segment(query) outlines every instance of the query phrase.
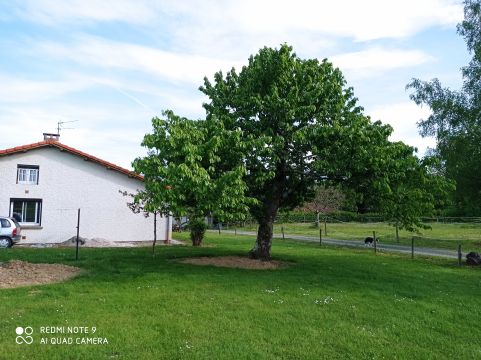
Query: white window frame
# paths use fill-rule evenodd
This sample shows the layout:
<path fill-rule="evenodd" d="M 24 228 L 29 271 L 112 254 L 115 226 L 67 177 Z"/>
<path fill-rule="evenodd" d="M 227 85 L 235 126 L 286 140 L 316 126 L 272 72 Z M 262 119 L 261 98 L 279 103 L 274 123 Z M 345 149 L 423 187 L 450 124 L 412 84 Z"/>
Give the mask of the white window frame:
<path fill-rule="evenodd" d="M 37 166 L 18 165 L 17 170 L 17 183 L 19 184 L 36 185 L 38 184 L 39 174 L 39 167 Z"/>
<path fill-rule="evenodd" d="M 41 225 L 42 205 L 42 199 L 19 199 L 10 199 L 10 217 L 13 217 L 14 209 L 14 202 L 22 202 L 22 206 L 21 221 L 19 221 L 20 225 Z M 35 221 L 31 222 L 26 222 L 26 211 L 28 202 L 35 202 Z"/>

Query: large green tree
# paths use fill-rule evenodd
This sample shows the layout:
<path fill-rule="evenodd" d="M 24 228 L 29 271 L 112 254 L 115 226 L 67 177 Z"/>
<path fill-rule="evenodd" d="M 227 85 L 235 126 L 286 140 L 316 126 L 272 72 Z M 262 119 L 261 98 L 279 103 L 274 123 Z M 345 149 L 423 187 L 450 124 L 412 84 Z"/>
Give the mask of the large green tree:
<path fill-rule="evenodd" d="M 249 145 L 246 151 L 238 153 L 246 169 L 245 182 L 247 186 L 246 195 L 258 201 L 250 206 L 250 211 L 259 224 L 256 243 L 249 255 L 255 258 L 269 259 L 270 255 L 274 218 L 279 210 L 295 208 L 314 196 L 314 186 L 321 181 L 344 182 L 355 173 L 367 172 L 373 162 L 373 153 L 382 155 L 382 151 L 372 151 L 386 144 L 392 129 L 363 115 L 351 88 L 347 86 L 341 71 L 326 60 L 320 62 L 316 59 L 300 59 L 288 45 L 282 45 L 279 49 L 263 48 L 238 72 L 234 69 L 225 74 L 217 72 L 212 83 L 205 77 L 204 84 L 200 89 L 210 100 L 204 105 L 208 119 L 217 119 L 230 131 L 239 130 L 242 142 Z"/>
<path fill-rule="evenodd" d="M 407 87 L 416 90 L 410 97 L 419 105 L 425 104 L 431 108 L 432 114 L 426 119 L 419 123 L 422 136 L 435 136 L 437 141 L 435 153 L 442 160 L 440 170 L 449 178 L 455 180 L 456 184 L 455 200 L 458 211 L 466 215 L 481 215 L 481 65 L 481 0 L 465 0 L 464 5 L 465 20 L 458 25 L 458 33 L 464 37 L 469 51 L 472 55 L 472 59 L 466 67 L 462 68 L 463 84 L 462 88 L 456 91 L 443 87 L 438 79 L 425 82 L 415 78 Z"/>
<path fill-rule="evenodd" d="M 188 217 L 193 246 L 201 245 L 206 226 L 204 217 L 213 216 L 223 221 L 244 218 L 250 208 L 247 207 L 256 201 L 245 196 L 247 188 L 244 179 L 246 169 L 238 154 L 245 152 L 246 141 L 241 141 L 241 130 L 227 130 L 214 116 L 202 122 L 176 116 L 172 111 L 165 111 L 163 119 L 157 118 L 152 119 L 153 128 L 152 133 L 145 135 L 142 145 L 149 150 L 148 155 L 137 159 L 132 163 L 135 171 L 144 175 L 145 190 L 136 194 L 135 201 L 143 205 L 144 211 L 149 211 Z"/>

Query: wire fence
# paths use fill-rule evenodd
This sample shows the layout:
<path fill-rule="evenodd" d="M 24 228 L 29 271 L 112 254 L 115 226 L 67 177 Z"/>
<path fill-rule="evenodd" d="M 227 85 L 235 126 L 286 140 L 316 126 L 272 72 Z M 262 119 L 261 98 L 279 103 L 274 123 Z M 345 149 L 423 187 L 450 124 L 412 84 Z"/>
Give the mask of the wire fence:
<path fill-rule="evenodd" d="M 276 216 L 274 222 L 275 224 L 298 223 L 317 223 L 317 221 L 321 222 L 338 223 L 350 223 L 354 222 L 363 223 L 382 223 L 387 222 L 390 220 L 381 215 L 361 214 L 345 213 L 347 214 L 332 214 L 326 215 L 320 214 L 319 217 L 313 213 L 284 213 Z M 421 217 L 421 221 L 426 224 L 440 223 L 443 224 L 481 224 L 481 217 L 448 217 L 438 216 L 436 217 Z M 232 221 L 227 223 L 223 223 L 223 227 L 230 226 L 243 226 L 257 223 L 254 218 L 249 218 L 239 221 Z M 217 228 L 218 221 L 213 220 L 209 222 L 210 228 Z"/>
<path fill-rule="evenodd" d="M 481 253 L 481 223 L 478 218 L 425 218 L 432 223 L 425 222 L 433 226 L 434 236 L 428 236 L 421 234 L 402 231 L 396 237 L 396 228 L 388 223 L 380 221 L 374 222 L 345 222 L 339 219 L 330 217 L 320 217 L 320 224 L 316 224 L 316 216 L 306 216 L 295 222 L 283 221 L 287 218 L 278 217 L 274 223 L 274 235 L 279 238 L 288 239 L 314 241 L 324 244 L 368 248 L 375 252 L 398 252 L 410 254 L 413 259 L 417 255 L 432 257 L 440 256 L 454 259 L 458 263 L 464 263 L 468 253 Z M 227 223 L 211 223 L 210 228 L 215 230 L 220 234 L 224 231 L 228 231 L 234 235 L 247 233 L 255 235 L 259 229 L 256 221 L 252 219 L 242 221 Z M 369 238 L 375 238 L 377 241 L 369 241 Z M 468 224 L 467 219 L 473 220 Z"/>

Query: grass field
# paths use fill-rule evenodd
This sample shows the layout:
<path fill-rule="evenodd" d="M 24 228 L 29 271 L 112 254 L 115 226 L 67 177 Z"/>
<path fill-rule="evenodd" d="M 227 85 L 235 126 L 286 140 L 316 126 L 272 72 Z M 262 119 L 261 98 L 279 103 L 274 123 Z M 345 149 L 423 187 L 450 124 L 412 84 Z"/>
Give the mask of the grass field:
<path fill-rule="evenodd" d="M 415 239 L 415 245 L 421 247 L 429 247 L 447 249 L 457 249 L 458 244 L 462 244 L 463 251 L 474 251 L 481 252 L 481 223 L 457 223 L 453 224 L 439 223 L 430 223 L 431 229 L 420 230 L 420 233 L 412 233 L 404 230 L 400 230 L 400 243 L 404 245 L 411 246 L 411 240 L 414 235 Z M 348 223 L 327 223 L 327 237 L 342 240 L 362 240 L 368 236 L 373 236 L 373 231 L 377 232 L 375 236 L 380 237 L 382 243 L 398 244 L 395 235 L 395 228 L 387 223 L 360 223 L 350 222 Z M 274 233 L 281 233 L 281 227 L 284 227 L 284 232 L 287 234 L 319 236 L 319 230 L 314 223 L 288 223 L 284 224 L 275 224 L 274 229 Z M 256 231 L 256 224 L 237 229 L 241 230 L 250 231 Z M 325 224 L 321 223 L 323 234 L 325 237 L 324 225 Z"/>
<path fill-rule="evenodd" d="M 208 234 L 204 248 L 180 247 L 158 247 L 156 258 L 151 257 L 149 248 L 81 249 L 81 261 L 74 262 L 74 249 L 30 249 L 14 248 L 0 251 L 0 261 L 12 259 L 75 265 L 85 269 L 85 273 L 77 278 L 64 283 L 4 290 L 0 291 L 0 359 L 316 359 L 468 359 L 481 358 L 481 329 L 478 322 L 481 317 L 481 272 L 477 269 L 455 266 L 453 261 L 438 259 L 417 259 L 412 261 L 402 255 L 374 254 L 360 250 L 320 247 L 315 244 L 274 240 L 273 257 L 291 262 L 291 266 L 276 270 L 244 270 L 180 264 L 174 259 L 196 256 L 244 255 L 253 244 L 253 237 Z M 40 326 L 85 326 L 98 328 L 96 335 L 108 338 L 108 345 L 40 345 Z M 31 326 L 34 330 L 35 342 L 31 345 L 15 345 L 16 326 Z M 184 233 L 175 236 L 186 238 L 188 234 Z M 59 335 L 42 335 L 49 338 Z"/>

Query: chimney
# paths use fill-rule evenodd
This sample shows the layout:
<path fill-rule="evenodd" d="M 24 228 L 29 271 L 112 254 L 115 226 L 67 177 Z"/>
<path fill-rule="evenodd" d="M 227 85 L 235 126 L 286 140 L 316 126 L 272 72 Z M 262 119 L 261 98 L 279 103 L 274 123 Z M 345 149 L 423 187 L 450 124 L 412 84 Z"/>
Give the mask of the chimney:
<path fill-rule="evenodd" d="M 43 133 L 44 139 L 44 141 L 59 141 L 60 134 L 47 133 Z"/>

